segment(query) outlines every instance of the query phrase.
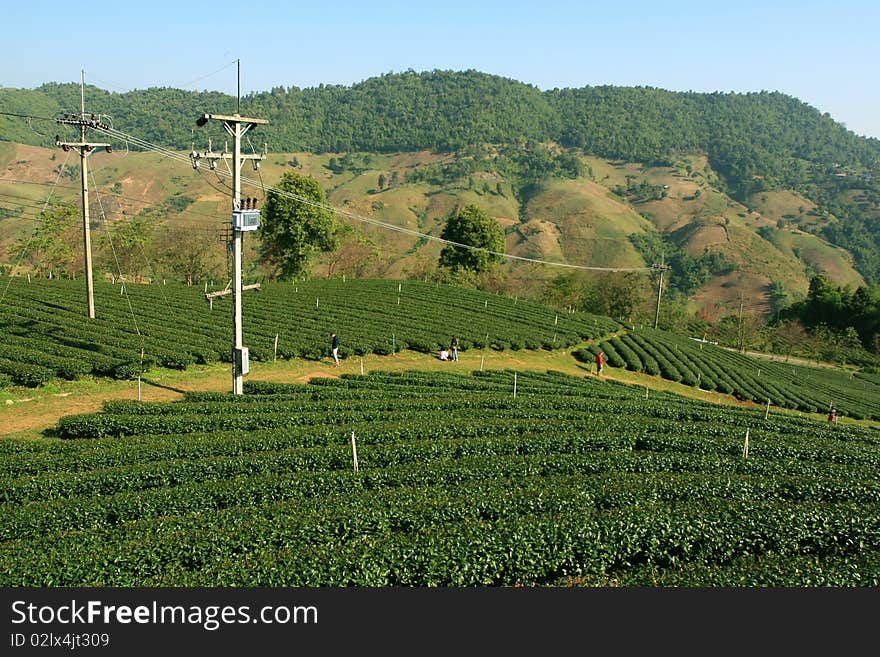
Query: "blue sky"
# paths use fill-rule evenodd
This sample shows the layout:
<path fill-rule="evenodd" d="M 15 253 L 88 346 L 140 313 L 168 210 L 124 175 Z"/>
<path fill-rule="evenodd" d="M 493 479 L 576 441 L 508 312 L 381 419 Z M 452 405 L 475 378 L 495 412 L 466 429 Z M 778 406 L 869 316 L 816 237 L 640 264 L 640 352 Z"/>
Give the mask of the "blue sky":
<path fill-rule="evenodd" d="M 4 4 L 5 61 L 0 72 L 0 87 L 34 88 L 45 82 L 79 82 L 83 70 L 86 82 L 115 92 L 158 86 L 237 93 L 236 60 L 240 60 L 242 93 L 267 90 L 275 86 L 313 87 L 322 83 L 348 85 L 388 72 L 473 69 L 518 80 L 543 89 L 597 85 L 649 86 L 678 91 L 781 91 L 831 115 L 859 135 L 880 137 L 880 0 L 824 2 L 811 1 L 663 2 L 560 1 L 526 2 L 484 0 L 433 2 L 313 2 L 250 0 L 241 1 L 84 3 L 31 0 Z"/>

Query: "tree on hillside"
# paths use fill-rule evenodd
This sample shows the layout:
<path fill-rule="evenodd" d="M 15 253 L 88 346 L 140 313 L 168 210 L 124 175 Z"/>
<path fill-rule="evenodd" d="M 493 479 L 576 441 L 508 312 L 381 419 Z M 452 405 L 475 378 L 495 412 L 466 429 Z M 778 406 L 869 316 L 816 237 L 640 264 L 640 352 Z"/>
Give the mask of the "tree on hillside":
<path fill-rule="evenodd" d="M 289 170 L 268 194 L 266 202 L 262 210 L 259 234 L 261 241 L 258 252 L 262 260 L 275 271 L 275 275 L 281 280 L 308 276 L 310 272 L 310 260 L 312 255 L 318 252 L 329 252 L 334 250 L 338 245 L 337 228 L 334 213 L 327 208 L 326 195 L 315 179 Z"/>
<path fill-rule="evenodd" d="M 31 237 L 18 240 L 10 249 L 11 256 L 29 263 L 38 272 L 58 274 L 64 272 L 73 276 L 82 272 L 84 267 L 82 257 L 83 250 L 82 215 L 73 205 L 56 205 L 48 208 L 40 213 Z"/>
<path fill-rule="evenodd" d="M 127 276 L 134 280 L 139 280 L 150 273 L 150 265 L 145 253 L 145 246 L 151 241 L 152 225 L 139 216 L 131 219 L 118 221 L 110 225 L 105 225 L 105 229 L 98 233 L 96 242 L 99 248 L 101 266 L 113 275 Z"/>
<path fill-rule="evenodd" d="M 644 274 L 633 272 L 612 272 L 603 275 L 601 282 L 594 289 L 595 296 L 588 305 L 588 311 L 604 315 L 625 323 L 631 323 L 639 316 L 647 316 L 645 310 L 650 302 L 650 286 Z"/>
<path fill-rule="evenodd" d="M 377 266 L 380 261 L 381 252 L 372 240 L 364 236 L 361 232 L 350 226 L 342 226 L 338 233 L 339 239 L 339 246 L 326 260 L 326 274 L 328 278 L 337 275 L 346 275 L 359 278 L 376 274 Z"/>
<path fill-rule="evenodd" d="M 455 273 L 462 271 L 481 273 L 489 271 L 498 263 L 502 261 L 500 254 L 504 249 L 504 234 L 500 225 L 483 210 L 475 204 L 468 204 L 452 213 L 441 234 L 441 238 L 457 244 L 467 245 L 475 248 L 466 248 L 450 244 L 442 249 L 439 259 L 439 265 Z"/>
<path fill-rule="evenodd" d="M 217 253 L 223 248 L 214 231 L 207 231 L 182 224 L 163 231 L 161 244 L 160 248 L 165 265 L 183 281 L 190 285 L 198 281 L 220 275 L 221 270 L 217 260 Z"/>

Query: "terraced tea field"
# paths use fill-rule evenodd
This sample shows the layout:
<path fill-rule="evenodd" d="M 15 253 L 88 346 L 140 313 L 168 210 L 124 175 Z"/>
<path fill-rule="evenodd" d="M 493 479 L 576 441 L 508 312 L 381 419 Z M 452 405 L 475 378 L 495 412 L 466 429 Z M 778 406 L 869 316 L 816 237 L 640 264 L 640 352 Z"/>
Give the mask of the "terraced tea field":
<path fill-rule="evenodd" d="M 465 375 L 441 372 L 370 373 L 296 384 L 245 382 L 245 394 L 191 393 L 181 402 L 109 401 L 101 412 L 63 418 L 45 438 L 0 440 L 0 583 L 5 586 L 504 586 L 508 585 L 879 586 L 880 578 L 880 430 L 755 408 L 717 405 L 625 385 L 587 375 L 489 370 Z"/>

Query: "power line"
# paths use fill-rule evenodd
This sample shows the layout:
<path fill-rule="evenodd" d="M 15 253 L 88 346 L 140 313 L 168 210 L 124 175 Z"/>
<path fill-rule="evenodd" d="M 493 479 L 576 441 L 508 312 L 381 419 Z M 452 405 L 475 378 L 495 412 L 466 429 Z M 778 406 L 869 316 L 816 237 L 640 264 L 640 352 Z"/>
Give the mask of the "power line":
<path fill-rule="evenodd" d="M 0 112 L 0 115 L 21 118 L 32 120 L 37 120 L 54 121 L 57 119 L 46 117 L 42 117 L 31 115 L 18 113 L 4 112 Z"/>
<path fill-rule="evenodd" d="M 272 186 L 265 187 L 262 182 L 242 176 L 239 180 L 250 185 L 317 208 L 324 209 L 349 218 L 385 229 L 456 247 L 485 253 L 503 258 L 544 265 L 582 270 L 613 272 L 642 271 L 653 271 L 655 267 L 603 267 L 578 265 L 513 255 L 457 242 L 411 229 L 391 224 L 350 211 L 314 201 Z M 186 161 L 191 164 L 191 160 L 175 152 L 152 144 L 142 139 L 132 137 L 119 130 L 98 128 L 106 133 L 121 139 L 128 139 L 145 149 L 160 153 L 179 161 Z M 215 170 L 218 175 L 232 177 L 231 173 Z"/>
<path fill-rule="evenodd" d="M 24 248 L 20 251 L 17 259 L 12 268 L 14 270 L 19 264 L 24 256 L 24 254 L 30 247 L 30 245 L 36 237 L 36 228 L 33 229 L 31 237 L 26 244 Z M 11 274 L 2 295 L 0 295 L 0 303 L 2 303 L 7 293 L 12 280 Z M 47 207 L 54 191 L 54 187 L 50 190 L 45 202 L 43 210 Z M 56 178 L 56 185 L 62 174 L 63 168 L 63 165 L 59 170 L 58 176 Z M 65 164 L 69 158 L 69 152 L 65 157 L 63 164 Z"/>
<path fill-rule="evenodd" d="M 111 195 L 117 198 L 129 201 L 150 207 L 161 208 L 161 205 L 147 200 L 104 189 L 103 192 L 105 196 Z M 40 186 L 48 186 L 59 187 L 63 189 L 78 190 L 78 187 L 71 185 L 52 185 L 52 183 L 4 178 L 0 178 L 0 183 L 9 182 L 20 184 L 28 184 Z M 216 215 L 191 210 L 187 210 L 188 214 L 196 216 L 208 218 L 217 220 Z M 213 187 L 217 191 L 221 191 L 225 192 L 229 190 Z M 8 195 L 13 198 L 28 198 L 26 197 L 16 197 Z M 0 196 L 5 195 L 0 192 Z"/>
<path fill-rule="evenodd" d="M 140 332 L 135 314 L 127 290 L 124 285 L 122 289 L 125 295 L 126 300 L 132 319 L 135 330 L 137 334 L 141 339 L 141 345 L 143 349 L 143 337 Z M 108 230 L 108 239 L 115 262 L 121 279 L 122 274 L 115 248 L 112 235 Z M 98 203 L 101 213 L 102 221 L 106 226 L 106 217 L 100 197 L 96 192 L 96 196 Z M 92 173 L 92 180 L 94 184 L 94 176 Z"/>
<path fill-rule="evenodd" d="M 312 200 L 272 186 L 266 187 L 261 179 L 258 181 L 242 176 L 240 181 L 265 191 L 270 191 L 287 198 L 318 208 L 327 210 L 351 219 L 385 229 L 459 248 L 481 252 L 502 258 L 543 265 L 582 270 L 612 272 L 643 272 L 654 271 L 657 267 L 609 267 L 589 266 L 550 261 L 505 253 L 457 242 L 426 233 L 388 223 L 347 210 L 326 204 L 319 203 Z M 178 161 L 191 164 L 191 159 L 179 153 L 105 125 L 99 125 L 96 129 L 124 141 L 129 142 L 145 150 L 157 153 Z M 231 178 L 233 174 L 215 169 L 217 176 L 227 176 Z"/>

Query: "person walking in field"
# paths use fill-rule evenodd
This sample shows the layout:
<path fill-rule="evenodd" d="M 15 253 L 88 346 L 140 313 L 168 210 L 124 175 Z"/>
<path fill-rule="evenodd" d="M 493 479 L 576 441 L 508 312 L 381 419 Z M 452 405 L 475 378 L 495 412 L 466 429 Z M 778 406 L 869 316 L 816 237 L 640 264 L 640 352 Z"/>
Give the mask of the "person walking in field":
<path fill-rule="evenodd" d="M 827 422 L 836 422 L 837 418 L 837 412 L 835 408 L 831 406 L 827 420 L 829 421 Z"/>
<path fill-rule="evenodd" d="M 604 362 L 604 356 L 601 351 L 596 354 L 596 358 L 597 374 L 602 374 L 603 370 Z"/>
<path fill-rule="evenodd" d="M 456 336 L 454 334 L 451 339 L 451 361 L 458 361 L 458 352 L 459 342 Z"/>
<path fill-rule="evenodd" d="M 330 334 L 331 338 L 331 350 L 332 356 L 334 360 L 334 364 L 336 367 L 340 366 L 338 355 L 339 345 L 339 339 L 337 334 L 334 332 Z"/>

